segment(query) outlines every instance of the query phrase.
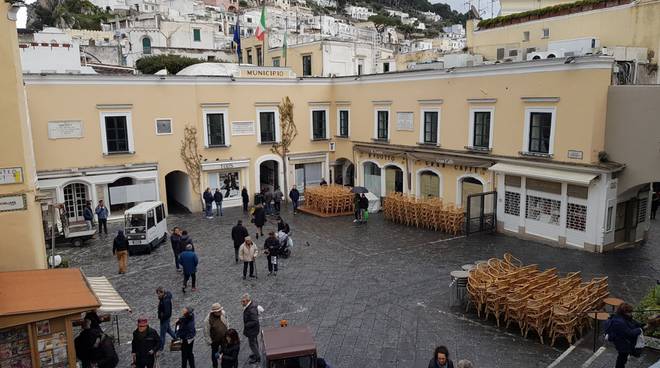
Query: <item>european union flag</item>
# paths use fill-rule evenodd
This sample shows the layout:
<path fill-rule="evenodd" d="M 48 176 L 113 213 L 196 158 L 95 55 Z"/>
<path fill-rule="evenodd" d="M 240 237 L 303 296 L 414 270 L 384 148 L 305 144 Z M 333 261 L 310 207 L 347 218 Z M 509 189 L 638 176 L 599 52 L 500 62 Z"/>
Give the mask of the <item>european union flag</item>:
<path fill-rule="evenodd" d="M 238 16 L 237 17 L 236 24 L 235 26 L 233 38 L 233 42 L 236 44 L 238 61 L 239 65 L 241 62 L 242 54 L 241 47 L 240 28 L 240 24 Z"/>

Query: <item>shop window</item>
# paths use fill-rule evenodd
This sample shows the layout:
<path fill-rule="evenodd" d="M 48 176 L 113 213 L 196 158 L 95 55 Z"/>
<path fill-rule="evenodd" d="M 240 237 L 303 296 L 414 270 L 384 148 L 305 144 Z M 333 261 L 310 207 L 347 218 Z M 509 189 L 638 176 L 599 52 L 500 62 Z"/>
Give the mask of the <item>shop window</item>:
<path fill-rule="evenodd" d="M 225 114 L 217 112 L 209 112 L 205 113 L 206 119 L 206 147 L 221 147 L 227 145 L 226 140 Z"/>
<path fill-rule="evenodd" d="M 437 111 L 423 111 L 424 121 L 424 128 L 423 143 L 434 144 L 438 144 L 438 117 L 439 115 Z"/>
<path fill-rule="evenodd" d="M 218 172 L 209 173 L 209 187 L 213 189 L 219 188 L 224 198 L 228 199 L 239 198 L 241 189 L 240 175 L 240 171 L 224 171 Z"/>
<path fill-rule="evenodd" d="M 389 140 L 389 110 L 377 110 L 376 133 L 376 139 L 381 140 Z"/>
<path fill-rule="evenodd" d="M 320 185 L 322 178 L 322 163 L 308 163 L 306 164 L 295 164 L 296 183 L 299 190 L 303 191 L 305 187 L 312 186 L 316 186 Z"/>
<path fill-rule="evenodd" d="M 344 137 L 348 137 L 349 135 L 349 110 L 339 110 L 339 136 Z"/>
<path fill-rule="evenodd" d="M 520 216 L 520 193 L 507 191 L 505 193 L 505 201 L 504 212 L 509 215 L 516 216 Z"/>
<path fill-rule="evenodd" d="M 313 131 L 312 138 L 313 140 L 326 139 L 327 127 L 326 110 L 312 110 L 312 133 Z"/>
<path fill-rule="evenodd" d="M 130 113 L 103 113 L 101 120 L 102 124 L 103 152 L 106 154 L 127 153 L 131 153 L 133 150 L 131 118 Z"/>
<path fill-rule="evenodd" d="M 530 195 L 526 195 L 526 218 L 529 219 L 552 225 L 559 225 L 561 201 L 547 198 Z"/>
<path fill-rule="evenodd" d="M 312 56 L 310 55 L 303 55 L 302 58 L 303 76 L 311 76 L 312 74 Z"/>
<path fill-rule="evenodd" d="M 276 134 L 275 111 L 263 111 L 259 113 L 260 142 L 261 143 L 269 143 L 276 142 Z"/>
<path fill-rule="evenodd" d="M 582 231 L 582 232 L 586 231 L 587 207 L 588 206 L 584 205 L 573 203 L 567 203 L 567 220 L 566 227 L 573 230 Z"/>

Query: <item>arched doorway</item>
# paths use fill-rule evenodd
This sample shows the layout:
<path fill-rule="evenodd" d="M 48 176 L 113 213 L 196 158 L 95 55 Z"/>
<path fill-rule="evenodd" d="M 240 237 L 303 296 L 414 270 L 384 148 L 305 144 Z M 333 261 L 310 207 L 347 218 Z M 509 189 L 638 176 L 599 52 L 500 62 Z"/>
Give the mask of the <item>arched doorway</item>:
<path fill-rule="evenodd" d="M 354 166 L 352 162 L 348 159 L 344 158 L 340 158 L 335 161 L 334 168 L 334 178 L 333 183 L 339 185 L 354 186 Z"/>
<path fill-rule="evenodd" d="M 126 202 L 126 197 L 128 197 L 124 191 L 117 190 L 113 190 L 113 188 L 117 188 L 125 186 L 130 186 L 135 184 L 133 178 L 127 177 L 123 177 L 116 180 L 115 182 L 108 184 L 108 192 L 109 196 L 106 204 L 107 204 L 111 213 L 122 214 L 124 213 L 124 211 L 134 206 L 136 202 Z"/>
<path fill-rule="evenodd" d="M 364 187 L 368 189 L 372 193 L 378 197 L 382 196 L 381 195 L 381 170 L 379 166 L 372 162 L 363 162 L 363 181 Z"/>
<path fill-rule="evenodd" d="M 355 167 L 351 162 L 349 165 L 345 167 L 343 185 L 354 186 L 355 184 Z"/>
<path fill-rule="evenodd" d="M 70 222 L 84 222 L 83 215 L 84 206 L 89 199 L 88 186 L 82 183 L 72 183 L 65 186 L 63 190 L 64 198 L 64 203 L 67 215 Z"/>
<path fill-rule="evenodd" d="M 441 192 L 441 182 L 439 174 L 433 171 L 429 170 L 422 170 L 418 172 L 417 182 L 418 180 L 417 189 L 417 194 L 419 198 L 427 198 L 431 197 L 440 198 L 442 193 Z"/>
<path fill-rule="evenodd" d="M 268 188 L 272 191 L 275 187 L 279 187 L 279 163 L 274 160 L 267 160 L 260 163 L 259 168 L 259 187 L 261 191 Z"/>
<path fill-rule="evenodd" d="M 150 38 L 145 36 L 142 40 L 143 54 L 147 55 L 151 54 L 151 40 Z"/>
<path fill-rule="evenodd" d="M 465 206 L 467 206 L 467 197 L 472 194 L 482 193 L 484 188 L 483 183 L 479 180 L 473 177 L 464 177 L 460 179 L 461 201 L 460 205 L 465 209 Z M 479 201 L 475 201 L 470 205 L 472 206 L 471 211 L 473 213 L 479 213 L 481 205 Z"/>
<path fill-rule="evenodd" d="M 192 206 L 191 197 L 192 196 L 191 185 L 188 174 L 181 171 L 172 171 L 165 176 L 166 194 L 169 213 L 191 213 Z"/>
<path fill-rule="evenodd" d="M 404 184 L 403 180 L 403 171 L 397 166 L 390 165 L 385 167 L 385 196 L 392 192 L 403 193 Z"/>

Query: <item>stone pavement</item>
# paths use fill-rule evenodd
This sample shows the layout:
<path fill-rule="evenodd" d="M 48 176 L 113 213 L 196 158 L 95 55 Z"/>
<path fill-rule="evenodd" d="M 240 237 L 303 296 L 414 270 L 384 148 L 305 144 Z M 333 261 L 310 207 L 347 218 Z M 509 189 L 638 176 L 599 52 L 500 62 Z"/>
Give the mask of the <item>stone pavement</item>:
<path fill-rule="evenodd" d="M 242 311 L 239 301 L 241 293 L 248 292 L 266 310 L 261 316 L 262 326 L 276 326 L 280 319 L 288 319 L 290 325 L 308 325 L 315 335 L 320 355 L 339 368 L 407 368 L 426 367 L 436 345 L 447 345 L 453 360 L 470 359 L 480 368 L 500 367 L 515 368 L 547 367 L 568 345 L 563 342 L 554 347 L 540 344 L 535 338 L 524 339 L 513 328 L 508 331 L 450 304 L 449 273 L 464 264 L 510 252 L 526 263 L 537 263 L 542 267 L 557 267 L 560 272 L 581 271 L 584 277 L 609 275 L 611 294 L 636 303 L 660 275 L 660 226 L 654 227 L 650 240 L 645 246 L 603 255 L 556 248 L 500 235 L 482 235 L 454 238 L 447 235 L 385 222 L 380 214 L 371 216 L 369 224 L 356 226 L 348 217 L 324 219 L 306 215 L 284 215 L 291 226 L 294 245 L 291 258 L 281 261 L 279 276 L 267 277 L 265 258 L 258 259 L 258 280 L 242 281 L 242 265 L 234 265 L 230 228 L 242 217 L 254 238 L 254 228 L 238 209 L 227 209 L 224 217 L 207 220 L 199 214 L 168 217 L 168 227 L 178 226 L 191 232 L 200 260 L 197 292 L 181 293 L 182 274 L 176 272 L 169 242 L 151 254 L 129 257 L 129 273 L 117 276 L 117 264 L 111 253 L 112 236 L 93 240 L 85 248 L 63 248 L 57 252 L 69 258 L 71 267 L 81 267 L 88 276 L 106 275 L 133 309 L 133 314 L 120 314 L 121 366 L 128 367 L 131 333 L 139 316 L 146 316 L 157 330 L 155 287 L 162 285 L 172 291 L 175 310 L 188 306 L 195 307 L 198 330 L 212 302 L 220 302 L 228 314 L 230 326 L 242 333 Z M 194 351 L 198 367 L 210 367 L 210 351 L 199 329 Z M 164 352 L 160 367 L 178 367 L 181 361 L 178 353 Z M 241 367 L 248 367 L 247 339 L 242 339 Z M 111 224 L 111 230 L 116 231 L 121 224 Z M 275 228 L 275 223 L 267 225 L 265 231 Z M 264 241 L 261 237 L 257 242 L 261 248 Z"/>

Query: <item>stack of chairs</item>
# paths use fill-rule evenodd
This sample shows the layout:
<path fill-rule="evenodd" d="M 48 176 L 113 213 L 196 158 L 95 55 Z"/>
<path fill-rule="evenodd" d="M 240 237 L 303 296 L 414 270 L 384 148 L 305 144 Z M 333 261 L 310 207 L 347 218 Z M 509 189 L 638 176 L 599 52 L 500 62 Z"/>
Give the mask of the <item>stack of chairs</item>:
<path fill-rule="evenodd" d="M 539 270 L 537 264 L 525 265 L 518 259 L 507 253 L 502 259 L 492 258 L 485 263 L 479 264 L 469 272 L 467 288 L 468 300 L 466 311 L 472 306 L 476 309 L 478 317 L 487 319 L 492 315 L 499 327 L 503 323 L 506 329 L 514 323 L 526 338 L 530 332 L 535 333 L 543 344 L 545 337 L 550 337 L 551 346 L 561 337 L 571 343 L 588 328 L 590 322 L 588 312 L 600 309 L 603 305 L 603 299 L 609 295 L 607 277 L 595 278 L 589 281 L 583 282 L 580 272 L 571 272 L 562 277 L 558 273 L 556 268 Z"/>
<path fill-rule="evenodd" d="M 385 219 L 408 226 L 414 226 L 416 227 L 449 233 L 457 235 L 463 232 L 465 217 L 463 210 L 450 203 L 445 205 L 441 199 L 435 198 L 417 198 L 413 196 L 392 192 L 387 195 L 384 199 L 383 206 L 383 212 Z"/>
<path fill-rule="evenodd" d="M 305 202 L 305 207 L 319 212 L 325 214 L 335 214 L 352 212 L 354 207 L 353 200 L 354 195 L 347 187 L 336 185 L 328 185 L 330 186 L 306 187 L 304 192 Z"/>

